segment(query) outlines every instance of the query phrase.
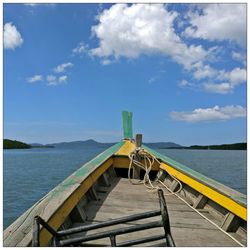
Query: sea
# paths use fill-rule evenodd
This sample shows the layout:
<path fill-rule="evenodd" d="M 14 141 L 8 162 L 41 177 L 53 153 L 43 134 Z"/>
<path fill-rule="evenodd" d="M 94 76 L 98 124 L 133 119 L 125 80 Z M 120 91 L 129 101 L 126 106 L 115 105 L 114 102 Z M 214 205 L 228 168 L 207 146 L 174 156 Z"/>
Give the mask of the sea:
<path fill-rule="evenodd" d="M 94 148 L 40 148 L 9 150 L 4 150 L 3 165 L 3 219 L 4 229 L 7 227 L 16 219 L 36 202 L 73 172 L 97 155 L 106 149 L 102 147 Z M 244 194 L 247 194 L 247 151 L 235 150 L 197 150 L 175 149 L 155 149 L 156 151 L 173 159 L 191 168 Z"/>

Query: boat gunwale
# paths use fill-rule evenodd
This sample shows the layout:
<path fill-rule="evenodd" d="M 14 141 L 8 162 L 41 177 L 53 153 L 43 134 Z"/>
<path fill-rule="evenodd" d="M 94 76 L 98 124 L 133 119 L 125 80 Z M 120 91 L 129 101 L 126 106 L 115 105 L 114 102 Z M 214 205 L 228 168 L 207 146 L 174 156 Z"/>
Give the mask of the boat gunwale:
<path fill-rule="evenodd" d="M 198 182 L 209 188 L 210 188 L 219 194 L 224 196 L 228 198 L 236 203 L 245 209 L 244 215 L 239 216 L 246 221 L 247 215 L 247 197 L 246 195 L 241 193 L 210 178 L 176 161 L 166 156 L 159 153 L 144 145 L 143 146 L 147 151 L 155 156 L 167 165 L 168 165 L 181 173 Z M 219 203 L 220 205 L 224 207 L 230 211 L 229 207 Z M 197 189 L 198 193 L 199 192 L 201 191 Z M 219 202 L 213 201 L 217 203 Z M 164 167 L 163 170 L 165 171 Z M 212 200 L 214 199 L 209 198 Z"/>
<path fill-rule="evenodd" d="M 159 159 L 163 162 L 169 165 L 179 171 L 189 176 L 214 189 L 222 194 L 226 195 L 230 198 L 233 198 L 242 205 L 246 207 L 247 205 L 246 201 L 247 196 L 245 194 L 241 193 L 236 190 L 229 187 L 219 182 L 200 173 L 190 168 L 185 165 L 174 160 L 151 149 L 143 145 L 144 148 L 151 153 L 152 153 Z M 218 190 L 218 186 L 219 186 L 225 190 L 222 191 Z M 241 200 L 240 198 L 242 198 L 246 200 Z M 233 193 L 234 197 L 231 196 Z"/>
<path fill-rule="evenodd" d="M 124 145 L 124 141 L 121 141 L 110 147 L 98 155 L 94 158 L 84 164 L 49 192 L 38 201 L 34 205 L 28 209 L 20 216 L 10 225 L 4 230 L 3 241 L 5 246 L 27 246 L 31 243 L 32 237 L 31 233 L 33 220 L 30 217 L 37 215 L 45 215 L 46 207 L 54 201 L 52 200 L 57 200 L 63 197 L 63 199 L 58 201 L 57 207 L 53 207 L 53 210 L 47 212 L 47 216 L 42 218 L 46 221 L 50 221 L 57 213 L 57 212 L 77 190 L 90 176 L 91 179 L 91 174 L 98 170 L 102 165 L 110 159 L 112 159 L 112 156 Z M 18 237 L 18 234 L 22 234 L 24 237 Z M 19 242 L 17 238 L 21 238 Z M 72 191 L 69 189 L 73 187 Z M 15 242 L 14 244 L 13 238 Z"/>

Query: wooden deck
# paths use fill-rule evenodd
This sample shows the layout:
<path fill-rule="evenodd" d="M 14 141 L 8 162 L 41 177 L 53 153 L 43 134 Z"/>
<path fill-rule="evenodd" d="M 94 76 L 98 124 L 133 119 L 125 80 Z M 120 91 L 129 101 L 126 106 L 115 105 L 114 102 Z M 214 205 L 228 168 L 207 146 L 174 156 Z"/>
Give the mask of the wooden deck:
<path fill-rule="evenodd" d="M 90 224 L 130 215 L 159 209 L 159 204 L 157 192 L 155 193 L 148 192 L 146 188 L 142 185 L 132 185 L 128 179 L 120 178 L 116 178 L 111 185 L 111 187 L 101 187 L 97 188 L 97 192 L 98 200 L 91 200 L 85 210 L 87 217 L 87 223 Z M 166 200 L 170 219 L 171 229 L 172 235 L 175 242 L 176 246 L 181 247 L 197 246 L 204 247 L 208 246 L 213 247 L 221 246 L 225 247 L 230 246 L 239 246 L 235 241 L 212 224 L 206 220 L 177 197 L 173 195 L 166 196 Z M 117 243 L 128 240 L 136 239 L 149 236 L 163 234 L 164 232 L 163 228 L 156 228 L 128 234 L 117 236 Z M 110 240 L 108 238 L 91 242 L 101 246 L 110 246 Z M 165 240 L 152 242 L 137 246 L 165 246 Z M 119 225 L 125 227 L 141 223 L 143 221 L 137 221 Z M 143 222 L 161 219 L 154 217 L 144 220 Z M 79 223 L 75 223 L 73 226 L 79 226 Z M 113 226 L 108 229 L 113 229 L 118 226 Z M 104 231 L 101 229 L 95 232 Z M 89 232 L 86 234 L 91 234 L 94 232 Z"/>

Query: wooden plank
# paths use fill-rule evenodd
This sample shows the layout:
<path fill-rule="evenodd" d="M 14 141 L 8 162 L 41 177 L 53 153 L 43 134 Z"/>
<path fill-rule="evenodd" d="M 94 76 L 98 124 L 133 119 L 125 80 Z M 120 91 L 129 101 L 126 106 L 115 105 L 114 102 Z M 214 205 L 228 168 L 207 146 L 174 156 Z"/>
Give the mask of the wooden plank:
<path fill-rule="evenodd" d="M 114 195 L 120 196 L 124 199 L 130 199 L 130 197 L 132 197 L 131 199 L 134 199 L 134 195 L 135 196 L 140 199 L 140 197 L 143 197 L 143 199 L 153 199 L 158 200 L 158 197 L 157 190 L 151 191 L 144 186 L 143 184 L 137 185 L 132 185 L 127 179 L 127 182 L 119 182 L 119 188 L 114 187 L 114 188 L 110 194 L 111 196 Z M 170 195 L 170 194 L 164 187 L 164 193 L 169 195 L 164 196 L 167 202 L 173 200 L 177 201 L 175 202 L 183 203 L 180 199 L 176 199 L 175 195 Z M 156 186 L 159 185 L 157 186 L 161 186 L 156 183 L 152 183 Z"/>
<path fill-rule="evenodd" d="M 204 208 L 205 205 L 208 199 L 207 197 L 201 194 L 199 194 L 199 195 L 195 201 L 193 205 L 194 208 L 199 209 Z"/>
<path fill-rule="evenodd" d="M 110 187 L 111 185 L 109 181 L 108 177 L 106 173 L 104 173 L 101 177 L 99 181 L 100 181 L 101 185 L 106 187 Z"/>
<path fill-rule="evenodd" d="M 201 217 L 192 216 L 188 217 L 183 215 L 180 218 L 180 212 L 176 212 L 173 214 L 169 213 L 170 217 L 170 221 L 171 227 L 190 228 L 196 229 L 199 228 L 208 229 L 212 229 L 216 230 L 216 229 L 212 224 L 208 223 Z M 124 213 L 123 211 L 115 213 L 113 212 L 109 212 L 101 210 L 102 211 L 94 212 L 89 212 L 88 215 L 88 221 L 90 221 L 94 223 L 110 220 L 110 219 L 119 218 L 123 216 L 131 215 L 131 212 Z M 151 217 L 153 218 L 149 218 L 146 220 L 138 220 L 133 222 L 129 222 L 126 224 L 135 225 L 141 224 L 147 221 L 154 221 L 160 219 L 160 217 Z"/>
<path fill-rule="evenodd" d="M 148 211 L 159 208 L 158 197 L 156 193 L 152 193 L 148 194 L 146 188 L 141 185 L 131 185 L 127 179 L 120 179 L 118 184 L 115 185 L 108 196 L 103 194 L 104 193 L 98 194 L 100 199 L 99 201 L 91 201 L 86 210 L 89 222 L 94 223 L 108 220 L 134 214 Z M 170 220 L 171 230 L 177 246 L 239 246 L 239 245 L 213 225 L 206 220 L 175 196 L 171 196 L 171 202 L 167 203 Z M 121 225 L 123 226 L 142 224 L 144 220 L 131 222 Z M 137 236 L 145 237 L 145 235 L 151 235 L 141 231 Z M 147 221 L 153 221 L 158 219 L 161 217 L 157 217 L 153 218 L 148 218 Z M 132 236 L 123 236 L 122 240 L 131 239 Z M 143 244 L 142 246 L 151 245 L 149 244 Z M 157 245 L 156 243 L 152 243 L 153 246 Z"/>
<path fill-rule="evenodd" d="M 225 231 L 230 232 L 236 232 L 240 225 L 241 221 L 238 217 L 231 213 L 228 213 L 225 217 L 225 218 L 221 226 Z"/>
<path fill-rule="evenodd" d="M 88 220 L 90 220 L 90 218 L 95 218 L 98 220 L 102 220 L 102 214 L 105 218 L 106 217 L 110 216 L 110 218 L 118 218 L 122 216 L 125 216 L 137 213 L 146 212 L 148 210 L 138 209 L 125 208 L 121 210 L 120 208 L 115 209 L 115 207 L 112 211 L 112 208 L 108 206 L 104 206 L 102 207 L 93 207 L 89 208 L 86 212 L 88 216 Z M 204 220 L 201 216 L 193 211 L 187 210 L 169 210 L 170 221 L 186 219 L 184 218 L 190 219 L 190 221 L 195 220 Z"/>
<path fill-rule="evenodd" d="M 125 139 L 124 144 L 115 154 L 115 155 L 122 156 L 126 156 L 126 159 L 130 153 L 135 149 L 135 145 L 129 141 L 127 139 L 126 141 Z M 128 168 L 128 165 L 125 167 Z M 114 166 L 116 166 L 115 164 Z"/>
<path fill-rule="evenodd" d="M 136 148 L 137 148 L 141 147 L 142 143 L 142 134 L 136 134 L 135 140 L 135 144 Z"/>
<path fill-rule="evenodd" d="M 220 246 L 227 247 L 239 247 L 239 245 L 225 234 L 218 230 L 202 229 L 201 228 L 197 229 L 179 228 L 172 227 L 171 229 L 173 237 L 175 241 L 177 247 L 222 247 Z"/>
<path fill-rule="evenodd" d="M 158 202 L 158 198 L 156 199 L 152 198 L 152 196 L 147 194 L 144 195 L 144 197 L 141 195 L 137 195 L 137 196 L 134 194 L 132 195 L 128 193 L 120 193 L 115 190 L 107 197 L 120 200 L 125 200 L 129 202 L 132 202 L 136 200 L 138 202 L 143 201 L 154 202 L 152 201 Z M 172 196 L 167 196 L 166 199 L 167 204 L 183 204 L 183 202 L 179 199 L 177 199 Z M 100 198 L 105 197 L 105 193 L 98 193 L 97 191 L 99 199 Z"/>
<path fill-rule="evenodd" d="M 128 139 L 132 139 L 133 137 L 132 120 L 133 114 L 132 112 L 124 111 L 122 112 L 123 124 L 123 138 Z"/>
<path fill-rule="evenodd" d="M 117 241 L 117 243 L 120 243 L 124 241 L 131 240 L 139 239 L 143 237 L 148 237 L 148 236 L 164 234 L 164 230 L 163 227 L 158 228 L 148 229 L 146 230 L 133 232 L 131 233 L 120 235 L 119 235 L 116 237 Z M 118 228 L 123 228 L 130 227 L 133 225 L 123 224 L 118 224 L 120 225 L 113 226 L 103 229 L 98 229 L 84 233 L 83 235 L 90 235 L 96 233 L 103 232 L 103 230 L 107 231 L 112 230 Z M 101 239 L 93 241 L 95 244 L 105 244 L 110 245 L 109 240 L 107 242 L 107 238 L 103 239 Z"/>
<path fill-rule="evenodd" d="M 127 155 L 131 153 L 135 148 L 134 144 L 132 144 L 128 141 L 126 141 L 126 143 L 117 153 L 113 158 L 114 162 L 113 166 L 115 167 L 113 168 L 119 168 L 128 169 L 128 168 L 130 161 L 130 160 Z M 159 163 L 155 162 L 154 162 L 151 169 L 155 171 L 158 171 L 159 169 Z"/>
<path fill-rule="evenodd" d="M 237 233 L 229 232 L 230 235 L 240 242 L 245 246 L 247 246 L 247 234 L 241 235 L 240 235 Z"/>
<path fill-rule="evenodd" d="M 177 191 L 177 190 L 180 186 L 179 182 L 178 182 L 175 180 L 173 180 L 170 186 L 170 190 L 173 192 Z"/>
<path fill-rule="evenodd" d="M 157 202 L 145 201 L 147 202 L 142 201 L 136 202 L 131 202 L 131 203 L 125 200 L 108 199 L 107 202 L 103 203 L 102 201 L 94 202 L 96 201 L 90 201 L 89 203 L 89 207 L 93 209 L 96 208 L 101 209 L 105 207 L 112 209 L 112 207 L 119 209 L 132 209 L 139 210 L 148 211 L 156 209 L 159 209 L 159 204 L 157 200 Z M 169 203 L 168 207 L 168 210 L 171 211 L 191 211 L 191 209 L 184 204 L 179 204 L 178 203 L 171 205 Z"/>

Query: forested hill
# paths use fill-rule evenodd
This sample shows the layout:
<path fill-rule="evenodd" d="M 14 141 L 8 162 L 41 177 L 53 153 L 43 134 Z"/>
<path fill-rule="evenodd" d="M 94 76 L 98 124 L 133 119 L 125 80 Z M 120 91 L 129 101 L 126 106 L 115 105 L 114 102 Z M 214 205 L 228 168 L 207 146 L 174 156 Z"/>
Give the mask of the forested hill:
<path fill-rule="evenodd" d="M 216 145 L 212 145 L 204 146 L 194 145 L 187 148 L 191 149 L 206 149 L 210 150 L 208 149 L 215 150 L 247 150 L 247 143 L 237 143 L 233 144 L 228 144 Z"/>
<path fill-rule="evenodd" d="M 23 142 L 18 141 L 14 140 L 4 139 L 3 142 L 3 149 L 27 149 L 32 147 L 30 145 Z"/>
<path fill-rule="evenodd" d="M 48 144 L 44 145 L 36 143 L 30 144 L 30 145 L 26 143 L 14 140 L 4 139 L 3 142 L 3 148 L 6 149 L 16 149 L 39 148 L 50 148 L 54 147 L 59 148 L 97 148 L 95 147 L 107 148 L 115 144 L 116 143 L 103 143 L 97 142 L 91 139 L 90 140 L 82 141 L 64 142 L 60 143 Z M 242 142 L 242 143 L 227 144 L 217 145 L 194 145 L 186 147 L 170 142 L 160 142 L 156 143 L 143 143 L 147 146 L 152 148 L 165 149 L 195 149 L 210 150 L 208 149 L 215 150 L 247 150 L 247 143 Z"/>

